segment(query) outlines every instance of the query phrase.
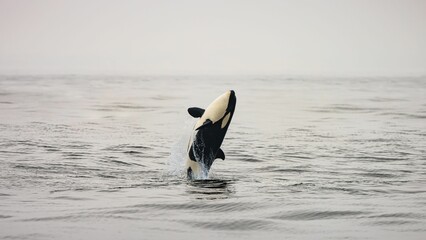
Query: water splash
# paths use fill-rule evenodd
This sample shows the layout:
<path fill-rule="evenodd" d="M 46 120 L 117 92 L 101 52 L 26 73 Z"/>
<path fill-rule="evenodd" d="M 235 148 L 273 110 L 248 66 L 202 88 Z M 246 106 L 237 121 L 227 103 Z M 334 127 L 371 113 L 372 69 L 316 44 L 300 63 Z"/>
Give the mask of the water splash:
<path fill-rule="evenodd" d="M 181 177 L 184 177 L 186 173 L 185 168 L 185 162 L 187 157 L 187 153 L 188 145 L 192 135 L 195 134 L 193 130 L 194 122 L 194 118 L 186 118 L 180 133 L 177 134 L 178 137 L 173 145 L 172 145 L 169 158 L 167 160 L 166 164 L 168 167 L 168 174 Z"/>
<path fill-rule="evenodd" d="M 167 161 L 168 170 L 167 174 L 173 176 L 186 177 L 186 171 L 185 166 L 187 157 L 187 153 L 189 145 L 195 140 L 197 143 L 195 147 L 200 151 L 194 151 L 195 157 L 200 166 L 201 170 L 199 174 L 194 173 L 193 177 L 198 180 L 205 180 L 209 178 L 209 167 L 204 163 L 211 162 L 215 157 L 211 154 L 206 155 L 202 149 L 205 147 L 204 142 L 196 140 L 196 134 L 197 132 L 193 130 L 194 123 L 194 119 L 189 118 L 185 120 L 184 125 L 181 132 L 177 134 L 179 137 L 173 145 L 171 149 L 170 155 Z M 197 154 L 199 152 L 202 154 Z"/>
<path fill-rule="evenodd" d="M 206 146 L 205 147 L 204 141 L 196 139 L 195 141 L 194 148 L 197 150 L 194 150 L 194 155 L 201 168 L 201 172 L 202 173 L 193 175 L 195 179 L 200 180 L 204 180 L 208 179 L 209 175 L 209 171 L 212 163 L 214 159 L 214 155 L 211 153 L 207 154 L 206 155 L 204 150 Z"/>

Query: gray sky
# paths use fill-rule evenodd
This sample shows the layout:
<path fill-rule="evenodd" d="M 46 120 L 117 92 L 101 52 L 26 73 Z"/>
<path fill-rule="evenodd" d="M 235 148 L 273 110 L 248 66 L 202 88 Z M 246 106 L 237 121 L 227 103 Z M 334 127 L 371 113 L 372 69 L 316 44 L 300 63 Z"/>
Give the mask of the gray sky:
<path fill-rule="evenodd" d="M 408 0 L 343 0 L 281 1 L 267 0 L 260 1 L 240 0 L 209 1 L 197 0 L 144 1 L 74 0 L 0 0 L 0 73 L 77 73 L 100 74 L 293 74 L 322 75 L 411 75 L 426 74 L 426 1 Z"/>

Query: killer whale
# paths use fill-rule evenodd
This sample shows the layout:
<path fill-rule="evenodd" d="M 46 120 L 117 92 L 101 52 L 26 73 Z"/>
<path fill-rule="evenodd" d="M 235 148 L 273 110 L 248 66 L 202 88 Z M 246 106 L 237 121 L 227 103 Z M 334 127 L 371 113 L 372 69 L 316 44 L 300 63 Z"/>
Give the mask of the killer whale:
<path fill-rule="evenodd" d="M 201 108 L 195 107 L 188 108 L 188 113 L 195 118 L 199 118 L 194 127 L 194 131 L 188 144 L 187 154 L 186 169 L 188 179 L 202 179 L 208 177 L 208 173 L 215 159 L 219 158 L 223 160 L 225 159 L 225 154 L 220 148 L 235 111 L 236 101 L 235 91 L 229 90 L 215 99 L 205 110 Z"/>

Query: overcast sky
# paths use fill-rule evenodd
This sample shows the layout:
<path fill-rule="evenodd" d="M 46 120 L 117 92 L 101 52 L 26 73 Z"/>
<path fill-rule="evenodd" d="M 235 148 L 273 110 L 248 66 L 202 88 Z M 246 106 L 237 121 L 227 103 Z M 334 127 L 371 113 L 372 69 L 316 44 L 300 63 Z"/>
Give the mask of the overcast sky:
<path fill-rule="evenodd" d="M 111 1 L 107 0 L 0 0 L 0 74 L 21 73 L 147 74 L 287 74 L 328 75 L 413 75 L 426 74 L 426 0 L 328 0 L 296 1 L 274 0 L 214 0 L 210 1 L 194 0 Z"/>

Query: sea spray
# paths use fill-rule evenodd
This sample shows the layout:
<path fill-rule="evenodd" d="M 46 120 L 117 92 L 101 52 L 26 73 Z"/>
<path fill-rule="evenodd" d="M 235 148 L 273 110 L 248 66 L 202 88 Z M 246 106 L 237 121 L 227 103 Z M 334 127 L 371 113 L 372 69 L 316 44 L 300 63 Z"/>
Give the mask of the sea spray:
<path fill-rule="evenodd" d="M 193 128 L 195 121 L 193 118 L 187 117 L 183 123 L 183 125 L 179 132 L 176 133 L 176 139 L 173 145 L 171 146 L 170 155 L 166 162 L 167 168 L 167 174 L 175 176 L 184 177 L 186 173 L 185 168 L 185 162 L 187 157 L 187 153 L 189 141 L 191 139 L 191 135 L 195 134 Z"/>

